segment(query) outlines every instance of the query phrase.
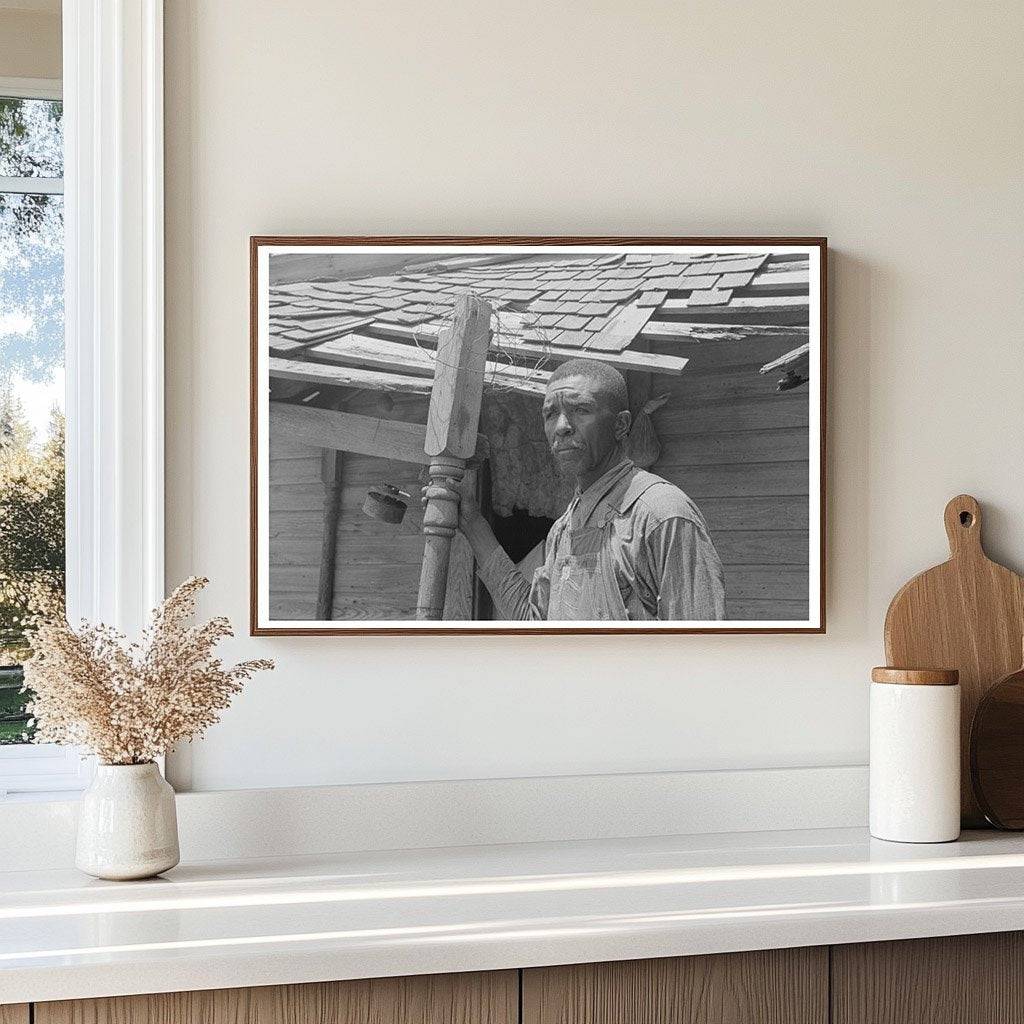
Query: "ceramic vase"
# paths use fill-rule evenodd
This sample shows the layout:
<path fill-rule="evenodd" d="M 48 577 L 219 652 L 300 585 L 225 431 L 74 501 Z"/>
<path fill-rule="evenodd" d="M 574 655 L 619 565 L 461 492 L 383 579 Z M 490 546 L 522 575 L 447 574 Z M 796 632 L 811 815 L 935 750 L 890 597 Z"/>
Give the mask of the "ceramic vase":
<path fill-rule="evenodd" d="M 156 764 L 151 762 L 137 765 L 98 765 L 92 783 L 81 798 L 76 855 L 76 865 L 82 871 L 98 878 L 114 880 L 127 880 L 151 877 L 169 869 L 179 862 L 179 850 L 174 791 L 162 776 Z"/>

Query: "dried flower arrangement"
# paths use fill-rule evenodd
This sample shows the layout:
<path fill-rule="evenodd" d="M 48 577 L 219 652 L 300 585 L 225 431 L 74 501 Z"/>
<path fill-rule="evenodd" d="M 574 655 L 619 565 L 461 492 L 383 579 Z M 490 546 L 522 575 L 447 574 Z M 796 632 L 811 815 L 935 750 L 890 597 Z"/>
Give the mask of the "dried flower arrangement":
<path fill-rule="evenodd" d="M 140 642 L 128 645 L 123 634 L 102 624 L 95 626 L 84 622 L 75 631 L 63 617 L 38 623 L 31 636 L 33 656 L 25 662 L 25 688 L 34 694 L 29 707 L 37 722 L 35 741 L 82 746 L 92 750 L 105 765 L 147 764 L 182 740 L 197 737 L 217 721 L 246 680 L 255 672 L 274 668 L 272 660 L 247 660 L 227 669 L 212 651 L 219 641 L 233 634 L 229 621 L 221 616 L 195 627 L 188 624 L 195 611 L 197 595 L 210 581 L 194 576 L 180 585 L 154 612 Z"/>

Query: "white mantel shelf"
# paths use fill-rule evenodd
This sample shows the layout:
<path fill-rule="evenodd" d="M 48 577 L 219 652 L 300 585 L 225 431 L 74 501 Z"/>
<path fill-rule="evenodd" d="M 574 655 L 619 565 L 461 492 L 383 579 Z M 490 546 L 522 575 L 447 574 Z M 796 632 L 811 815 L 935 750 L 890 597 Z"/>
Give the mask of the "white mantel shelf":
<path fill-rule="evenodd" d="M 975 832 L 952 844 L 908 846 L 872 841 L 862 829 L 823 830 L 518 844 L 185 864 L 150 882 L 122 884 L 95 881 L 69 870 L 0 873 L 0 1003 L 520 967 L 1024 929 L 1024 836 Z"/>

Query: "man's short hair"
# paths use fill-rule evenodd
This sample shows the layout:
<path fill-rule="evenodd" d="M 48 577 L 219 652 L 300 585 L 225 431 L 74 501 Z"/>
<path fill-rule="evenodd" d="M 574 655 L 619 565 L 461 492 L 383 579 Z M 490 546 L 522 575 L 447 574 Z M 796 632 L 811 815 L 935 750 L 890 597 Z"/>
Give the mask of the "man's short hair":
<path fill-rule="evenodd" d="M 554 370 L 548 382 L 549 386 L 559 380 L 574 376 L 582 376 L 594 383 L 596 389 L 604 395 L 612 412 L 617 413 L 628 408 L 629 403 L 626 381 L 620 372 L 608 363 L 584 358 L 577 358 L 566 361 Z"/>

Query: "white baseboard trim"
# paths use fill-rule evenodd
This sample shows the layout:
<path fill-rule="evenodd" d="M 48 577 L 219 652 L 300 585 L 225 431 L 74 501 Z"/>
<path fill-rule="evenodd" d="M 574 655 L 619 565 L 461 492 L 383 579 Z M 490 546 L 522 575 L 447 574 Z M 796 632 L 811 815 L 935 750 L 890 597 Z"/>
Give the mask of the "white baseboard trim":
<path fill-rule="evenodd" d="M 665 835 L 855 827 L 867 825 L 867 766 L 473 780 L 185 793 L 177 797 L 183 861 L 314 855 L 343 852 Z M 77 801 L 48 802 L 0 804 L 0 870 L 38 870 L 73 866 Z"/>

